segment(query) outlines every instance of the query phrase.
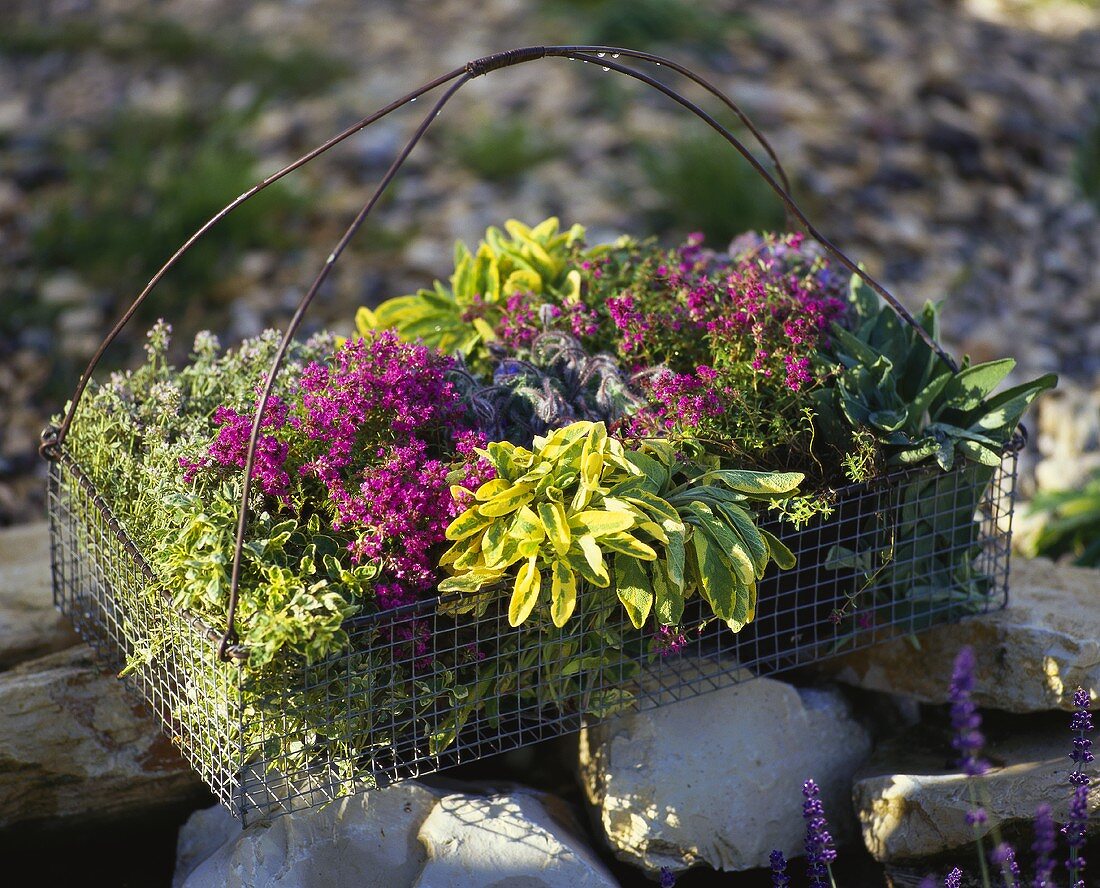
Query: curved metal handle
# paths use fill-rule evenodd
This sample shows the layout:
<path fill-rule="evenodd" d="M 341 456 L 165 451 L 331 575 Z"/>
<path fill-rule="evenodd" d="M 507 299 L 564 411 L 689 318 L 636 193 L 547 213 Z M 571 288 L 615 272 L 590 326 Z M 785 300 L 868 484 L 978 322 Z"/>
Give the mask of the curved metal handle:
<path fill-rule="evenodd" d="M 769 142 L 729 96 L 690 69 L 662 56 L 621 47 L 578 45 L 521 47 L 480 58 L 435 79 L 363 119 L 242 194 L 201 227 L 154 276 L 105 338 L 82 376 L 60 427 L 44 431 L 40 451 L 48 458 L 56 458 L 87 385 L 101 357 L 161 279 L 200 237 L 247 199 L 384 116 L 444 84 L 451 84 L 430 110 L 381 179 L 373 194 L 342 236 L 296 308 L 273 359 L 256 408 L 246 458 L 226 620 L 227 628 L 219 646 L 219 658 L 228 659 L 227 650 L 237 642 L 235 615 L 238 603 L 242 553 L 249 512 L 248 502 L 255 455 L 262 419 L 285 353 L 304 316 L 331 269 L 439 113 L 460 88 L 474 78 L 504 68 L 548 57 L 561 57 L 600 65 L 604 69 L 629 76 L 659 91 L 705 122 L 735 148 L 779 197 L 789 215 L 852 273 L 859 276 L 901 316 L 948 366 L 957 371 L 957 365 L 897 299 L 823 235 L 812 224 L 791 197 L 789 181 Z M 618 62 L 622 56 L 668 68 L 696 83 L 729 108 L 756 139 L 774 165 L 778 182 L 737 137 L 691 100 L 651 76 Z"/>

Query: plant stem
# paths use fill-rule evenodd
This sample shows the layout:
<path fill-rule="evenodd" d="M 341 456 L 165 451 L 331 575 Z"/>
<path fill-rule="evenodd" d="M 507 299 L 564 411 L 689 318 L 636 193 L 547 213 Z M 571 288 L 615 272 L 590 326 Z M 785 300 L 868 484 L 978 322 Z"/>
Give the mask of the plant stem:
<path fill-rule="evenodd" d="M 975 821 L 974 825 L 975 839 L 975 845 L 980 867 L 983 888 L 992 888 L 987 864 L 985 858 L 982 839 L 982 835 L 979 824 Z M 968 779 L 968 789 L 972 810 L 977 810 L 979 807 L 973 778 Z"/>

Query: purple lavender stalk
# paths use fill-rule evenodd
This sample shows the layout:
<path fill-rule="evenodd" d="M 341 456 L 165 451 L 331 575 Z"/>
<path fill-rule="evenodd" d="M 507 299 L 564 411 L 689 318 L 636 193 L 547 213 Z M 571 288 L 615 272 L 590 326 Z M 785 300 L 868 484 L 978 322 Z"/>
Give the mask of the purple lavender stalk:
<path fill-rule="evenodd" d="M 675 876 L 669 867 L 663 867 L 660 869 L 659 880 L 659 884 L 660 888 L 674 888 L 676 880 Z"/>
<path fill-rule="evenodd" d="M 959 763 L 967 775 L 972 777 L 984 775 L 989 769 L 989 764 L 979 757 L 985 741 L 981 730 L 981 717 L 970 695 L 974 685 L 975 656 L 972 648 L 967 646 L 962 648 L 956 658 L 949 690 L 952 726 L 954 731 L 953 746 L 960 754 Z"/>
<path fill-rule="evenodd" d="M 1071 729 L 1075 734 L 1070 758 L 1075 763 L 1069 779 L 1074 788 L 1068 820 L 1062 831 L 1066 836 L 1070 851 L 1066 865 L 1074 888 L 1078 885 L 1084 886 L 1082 875 L 1086 863 L 1081 853 L 1085 843 L 1085 835 L 1089 816 L 1088 803 L 1089 776 L 1082 769 L 1095 759 L 1091 750 L 1092 742 L 1086 735 L 1094 729 L 1089 709 L 1090 699 L 1088 692 L 1079 687 L 1073 695 L 1074 714 L 1071 720 Z"/>
<path fill-rule="evenodd" d="M 945 878 L 944 883 L 944 888 L 961 888 L 962 876 L 962 871 L 956 867 L 951 870 Z"/>
<path fill-rule="evenodd" d="M 803 806 L 803 817 L 806 824 L 805 848 L 806 852 L 807 874 L 810 880 L 810 888 L 828 888 L 833 881 L 830 864 L 836 859 L 836 852 L 833 846 L 833 841 L 819 796 L 820 790 L 816 783 L 811 779 L 804 782 L 802 791 L 805 800 Z"/>
<path fill-rule="evenodd" d="M 954 733 L 952 745 L 959 753 L 959 765 L 969 778 L 974 778 L 985 774 L 989 769 L 988 763 L 980 757 L 985 741 L 981 728 L 981 717 L 971 696 L 974 684 L 975 657 L 972 647 L 964 646 L 956 657 L 949 689 L 949 697 L 951 705 L 951 720 Z M 970 779 L 967 783 L 973 808 L 966 813 L 966 822 L 975 830 L 975 843 L 983 885 L 990 885 L 988 869 L 982 844 L 982 827 L 987 819 L 986 812 L 977 803 L 974 781 Z"/>
<path fill-rule="evenodd" d="M 1056 848 L 1055 825 L 1053 819 L 1051 806 L 1043 804 L 1036 810 L 1035 825 L 1035 841 L 1032 846 L 1035 857 L 1035 873 L 1031 888 L 1052 888 L 1052 876 L 1055 865 L 1053 857 Z"/>
<path fill-rule="evenodd" d="M 1005 888 L 1021 888 L 1021 873 L 1019 864 L 1016 858 L 1015 850 L 1012 845 L 1006 842 L 1001 842 L 990 852 L 990 861 L 1001 873 L 1001 885 Z"/>
<path fill-rule="evenodd" d="M 787 862 L 783 854 L 780 850 L 776 849 L 771 852 L 770 857 L 772 888 L 789 888 L 790 884 L 790 878 L 786 873 Z"/>

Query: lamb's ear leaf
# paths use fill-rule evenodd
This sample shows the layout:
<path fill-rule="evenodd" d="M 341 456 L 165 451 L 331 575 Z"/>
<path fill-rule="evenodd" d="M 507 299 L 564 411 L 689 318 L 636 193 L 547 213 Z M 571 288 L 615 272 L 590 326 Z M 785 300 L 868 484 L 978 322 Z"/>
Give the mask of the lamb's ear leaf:
<path fill-rule="evenodd" d="M 1015 360 L 1008 358 L 1000 360 L 973 365 L 953 376 L 942 392 L 936 403 L 937 409 L 951 409 L 965 412 L 978 407 L 994 390 L 1015 367 Z"/>

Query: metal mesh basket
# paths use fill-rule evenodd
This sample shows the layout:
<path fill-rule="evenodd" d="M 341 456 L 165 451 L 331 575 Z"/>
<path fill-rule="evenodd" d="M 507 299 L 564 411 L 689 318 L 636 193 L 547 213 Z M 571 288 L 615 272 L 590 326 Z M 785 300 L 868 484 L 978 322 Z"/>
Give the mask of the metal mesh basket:
<path fill-rule="evenodd" d="M 795 569 L 766 575 L 759 585 L 755 620 L 736 634 L 705 613 L 700 597 L 689 600 L 679 638 L 633 629 L 612 591 L 583 588 L 575 615 L 563 629 L 535 618 L 516 629 L 509 626 L 504 596 L 486 596 L 473 611 L 460 606 L 470 600 L 447 596 L 349 621 L 344 652 L 313 664 L 285 656 L 257 671 L 244 664 L 249 653 L 236 644 L 235 617 L 241 552 L 249 515 L 249 485 L 261 417 L 288 345 L 331 268 L 446 102 L 469 80 L 500 68 L 548 57 L 579 59 L 633 78 L 673 99 L 713 128 L 740 152 L 782 200 L 790 215 L 836 259 L 883 297 L 950 368 L 956 364 L 893 296 L 816 230 L 790 197 L 786 176 L 767 141 L 728 97 L 682 65 L 648 53 L 619 48 L 565 46 L 516 49 L 472 62 L 419 88 L 352 126 L 242 194 L 205 224 L 157 273 L 105 339 L 85 370 L 60 426 L 44 432 L 42 452 L 50 461 L 48 502 L 55 601 L 99 654 L 149 704 L 180 751 L 228 808 L 245 822 L 413 777 L 578 729 L 586 720 L 678 700 L 758 675 L 769 674 L 1006 604 L 1018 437 L 995 468 L 966 463 L 949 472 L 914 468 L 835 492 L 833 512 L 792 533 L 790 525 L 771 525 L 798 557 Z M 100 358 L 160 280 L 193 243 L 244 201 L 386 114 L 449 82 L 307 290 L 288 325 L 261 392 L 242 480 L 241 504 L 226 625 L 209 627 L 175 608 L 147 560 L 64 444 L 75 413 Z M 728 129 L 668 85 L 615 59 L 658 64 L 696 83 L 737 115 L 775 164 L 775 179 Z"/>
<path fill-rule="evenodd" d="M 66 453 L 50 465 L 49 507 L 55 601 L 109 666 L 118 670 L 160 718 L 167 734 L 220 800 L 246 822 L 381 786 L 577 730 L 586 719 L 684 699 L 752 677 L 774 673 L 1006 604 L 1016 455 L 1013 449 L 996 470 L 968 463 L 948 473 L 911 470 L 839 491 L 833 514 L 785 537 L 799 559 L 792 572 L 770 572 L 759 586 L 756 620 L 736 635 L 718 621 L 706 622 L 698 596 L 688 603 L 682 647 L 670 654 L 666 640 L 630 626 L 616 600 L 592 588 L 583 592 L 576 617 L 560 630 L 548 622 L 511 628 L 499 598 L 480 614 L 455 614 L 447 597 L 351 621 L 348 651 L 315 664 L 284 662 L 279 665 L 284 691 L 276 696 L 253 694 L 245 666 L 218 658 L 219 633 L 180 614 L 155 584 L 152 571 L 79 467 Z"/>

